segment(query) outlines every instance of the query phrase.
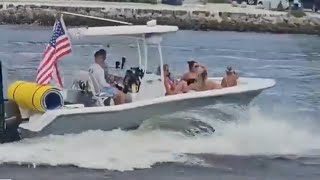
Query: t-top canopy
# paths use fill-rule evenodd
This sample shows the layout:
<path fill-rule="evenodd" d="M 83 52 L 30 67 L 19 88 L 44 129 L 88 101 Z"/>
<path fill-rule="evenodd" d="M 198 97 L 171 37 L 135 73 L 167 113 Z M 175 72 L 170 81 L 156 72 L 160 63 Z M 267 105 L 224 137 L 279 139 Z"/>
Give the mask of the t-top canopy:
<path fill-rule="evenodd" d="M 126 35 L 139 35 L 152 33 L 153 34 L 160 34 L 179 31 L 177 26 L 159 25 L 150 26 L 148 25 L 125 25 L 123 26 L 108 26 L 98 27 L 78 28 L 70 28 L 68 31 L 71 36 L 108 36 L 117 35 L 121 36 Z"/>

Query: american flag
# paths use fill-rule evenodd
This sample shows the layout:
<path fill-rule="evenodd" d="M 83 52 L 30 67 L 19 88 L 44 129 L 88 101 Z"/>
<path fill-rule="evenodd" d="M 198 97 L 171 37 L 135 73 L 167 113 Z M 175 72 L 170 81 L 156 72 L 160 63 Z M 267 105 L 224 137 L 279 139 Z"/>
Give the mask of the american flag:
<path fill-rule="evenodd" d="M 68 54 L 71 53 L 71 43 L 66 31 L 64 23 L 62 16 L 61 15 L 60 20 L 56 20 L 54 27 L 53 34 L 48 45 L 47 46 L 44 52 L 43 59 L 40 64 L 38 68 L 36 80 L 37 83 L 43 85 L 49 84 L 50 82 L 53 78 L 54 72 L 56 75 L 58 85 L 59 83 L 60 88 L 63 88 L 63 85 L 60 74 L 58 70 L 57 64 L 59 59 Z"/>

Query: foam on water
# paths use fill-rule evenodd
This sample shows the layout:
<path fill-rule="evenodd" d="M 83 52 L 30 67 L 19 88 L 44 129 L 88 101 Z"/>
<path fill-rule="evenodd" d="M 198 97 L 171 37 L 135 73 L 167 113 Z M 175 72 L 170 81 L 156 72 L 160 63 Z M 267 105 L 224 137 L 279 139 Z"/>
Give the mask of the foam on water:
<path fill-rule="evenodd" d="M 314 134 L 304 129 L 297 128 L 289 124 L 284 119 L 275 119 L 266 117 L 256 110 L 251 110 L 247 120 L 242 116 L 242 121 L 215 123 L 213 119 L 202 114 L 188 113 L 198 119 L 213 124 L 217 132 L 210 136 L 203 136 L 189 137 L 179 132 L 156 129 L 151 130 L 141 129 L 133 131 L 126 131 L 116 130 L 108 132 L 98 131 L 90 131 L 75 135 L 53 136 L 35 139 L 24 140 L 20 142 L 5 144 L 0 146 L 0 162 L 31 163 L 37 164 L 60 165 L 73 165 L 87 168 L 117 170 L 131 170 L 135 168 L 150 168 L 154 163 L 167 162 L 184 162 L 188 163 L 193 162 L 200 164 L 202 162 L 190 157 L 185 154 L 199 154 L 203 153 L 218 154 L 243 155 L 259 155 L 292 154 L 304 156 L 308 156 L 307 152 L 314 150 L 320 149 L 320 138 L 319 134 Z"/>

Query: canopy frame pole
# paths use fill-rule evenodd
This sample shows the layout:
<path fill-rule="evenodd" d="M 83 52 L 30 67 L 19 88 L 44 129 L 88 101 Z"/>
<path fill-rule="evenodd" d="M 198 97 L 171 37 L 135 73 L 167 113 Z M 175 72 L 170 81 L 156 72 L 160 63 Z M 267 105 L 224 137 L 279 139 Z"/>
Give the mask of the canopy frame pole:
<path fill-rule="evenodd" d="M 162 48 L 160 43 L 158 43 L 158 49 L 160 61 L 160 71 L 161 81 L 163 85 L 163 92 L 165 96 L 165 89 L 164 74 L 164 70 L 163 65 L 164 65 L 162 52 Z"/>
<path fill-rule="evenodd" d="M 144 68 L 146 74 L 148 67 L 148 49 L 146 39 L 145 34 L 143 34 L 143 39 L 144 53 L 144 59 L 145 63 L 144 61 Z"/>
<path fill-rule="evenodd" d="M 141 68 L 142 63 L 141 50 L 140 44 L 140 40 L 138 38 L 137 42 L 137 46 L 139 61 L 139 68 Z"/>

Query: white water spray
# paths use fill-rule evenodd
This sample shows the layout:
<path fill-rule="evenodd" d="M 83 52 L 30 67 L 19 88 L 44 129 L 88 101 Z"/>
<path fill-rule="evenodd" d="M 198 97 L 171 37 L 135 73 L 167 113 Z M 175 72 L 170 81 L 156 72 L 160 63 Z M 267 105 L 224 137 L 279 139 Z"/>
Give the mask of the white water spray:
<path fill-rule="evenodd" d="M 292 154 L 304 156 L 308 156 L 307 152 L 314 149 L 320 149 L 320 136 L 311 133 L 303 129 L 298 129 L 290 125 L 286 120 L 280 119 L 274 119 L 263 116 L 260 111 L 252 110 L 249 114 L 249 121 L 238 121 L 235 123 L 211 123 L 216 125 L 217 132 L 211 136 L 203 136 L 189 137 L 184 135 L 179 132 L 162 130 L 161 129 L 146 131 L 147 130 L 126 131 L 116 130 L 108 132 L 96 131 L 89 131 L 77 135 L 55 136 L 51 136 L 43 138 L 26 140 L 19 142 L 8 144 L 0 145 L 0 162 L 33 163 L 37 164 L 60 165 L 74 165 L 80 167 L 98 169 L 121 170 L 119 171 L 132 170 L 136 168 L 150 168 L 154 163 L 167 162 L 189 162 L 194 161 L 194 156 L 192 160 L 185 154 L 198 154 L 202 153 L 240 155 L 255 155 Z M 206 122 L 215 121 L 203 115 L 195 114 L 191 115 L 200 120 Z"/>

